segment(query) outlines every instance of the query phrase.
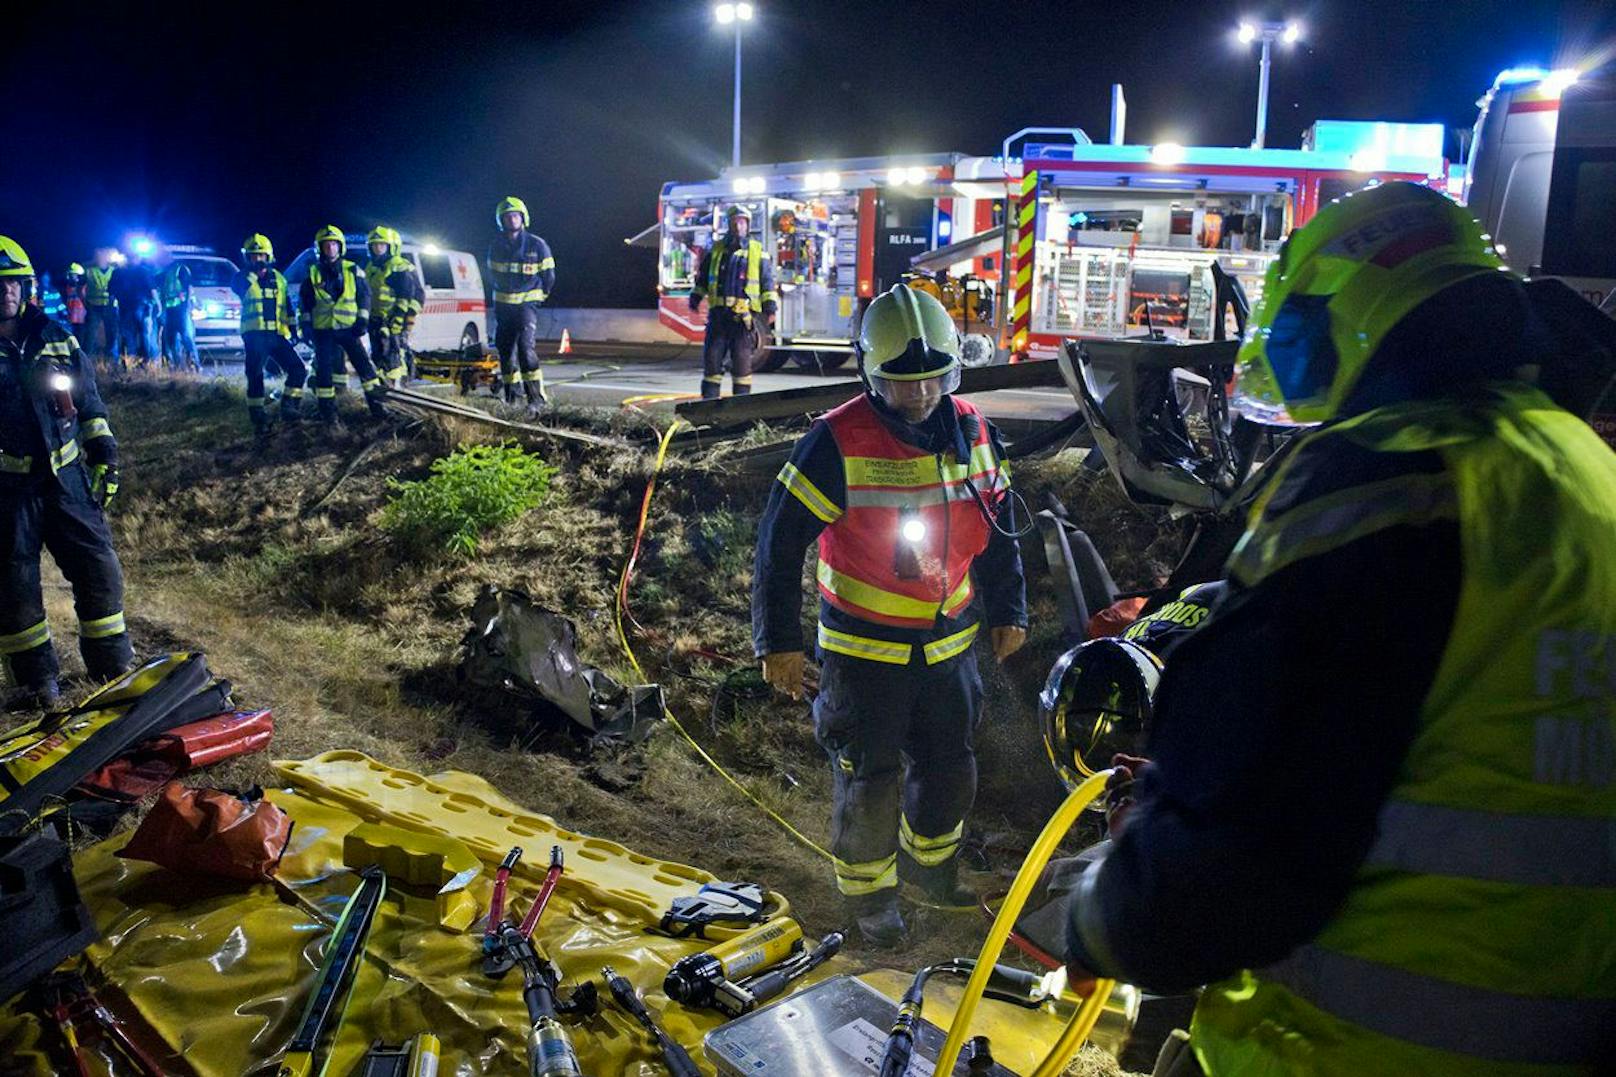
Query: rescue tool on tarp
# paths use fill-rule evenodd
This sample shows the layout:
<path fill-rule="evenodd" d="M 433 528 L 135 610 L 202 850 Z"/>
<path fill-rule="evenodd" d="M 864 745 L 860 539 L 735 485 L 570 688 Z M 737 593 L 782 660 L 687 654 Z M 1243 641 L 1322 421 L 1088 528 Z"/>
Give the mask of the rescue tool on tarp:
<path fill-rule="evenodd" d="M 685 1049 L 659 1026 L 632 984 L 609 966 L 603 966 L 602 975 L 613 997 L 621 1007 L 638 1021 L 655 1040 L 670 1074 L 674 1077 L 702 1077 L 702 1072 Z"/>
<path fill-rule="evenodd" d="M 509 874 L 521 857 L 521 847 L 513 847 L 501 864 L 497 874 L 488 915 L 488 927 L 483 940 L 483 972 L 493 978 L 500 978 L 516 965 L 517 959 L 506 944 L 505 928 L 510 926 L 503 918 L 504 902 Z M 552 895 L 564 868 L 564 855 L 560 845 L 551 848 L 550 863 L 538 895 L 515 932 L 522 940 L 529 940 Z"/>
<path fill-rule="evenodd" d="M 387 888 L 387 876 L 379 867 L 368 867 L 359 872 L 360 884 L 346 905 L 330 940 L 314 993 L 310 997 L 295 1034 L 283 1058 L 276 1077 L 313 1077 L 316 1071 L 315 1056 L 323 1041 L 335 1035 L 353 988 L 357 967 L 364 950 L 365 941 Z"/>

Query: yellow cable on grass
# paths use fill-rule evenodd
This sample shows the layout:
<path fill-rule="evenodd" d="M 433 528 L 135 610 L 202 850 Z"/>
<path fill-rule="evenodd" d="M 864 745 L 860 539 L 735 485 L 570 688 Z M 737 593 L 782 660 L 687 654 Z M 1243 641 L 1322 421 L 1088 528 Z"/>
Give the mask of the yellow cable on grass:
<path fill-rule="evenodd" d="M 645 491 L 632 545 L 620 577 L 615 606 L 615 628 L 623 650 L 638 678 L 643 682 L 646 677 L 630 645 L 624 625 L 628 588 L 647 521 L 657 478 L 662 469 L 671 439 L 685 420 L 676 419 L 661 436 L 652 473 Z M 731 774 L 696 741 L 668 708 L 663 706 L 664 717 L 695 751 L 697 755 L 721 777 L 801 844 L 827 860 L 832 858 L 830 853 L 800 831 L 765 803 L 760 797 Z"/>
<path fill-rule="evenodd" d="M 939 1074 L 951 1074 L 969 1032 L 969 1027 L 994 966 L 1034 886 L 1057 847 L 1091 801 L 1100 795 L 1113 771 L 1108 769 L 1089 777 L 1072 792 L 1043 829 L 1024 862 L 987 935 L 953 1019 L 935 1070 Z M 1097 981 L 1093 992 L 1073 1015 L 1060 1038 L 1034 1073 L 1032 1077 L 1051 1077 L 1060 1072 L 1096 1022 L 1115 982 L 1104 979 Z"/>

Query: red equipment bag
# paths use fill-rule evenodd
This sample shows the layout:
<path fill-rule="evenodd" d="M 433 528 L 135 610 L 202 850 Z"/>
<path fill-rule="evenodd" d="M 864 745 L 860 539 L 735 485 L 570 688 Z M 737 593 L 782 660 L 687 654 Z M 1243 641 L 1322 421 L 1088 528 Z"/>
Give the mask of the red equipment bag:
<path fill-rule="evenodd" d="M 263 798 L 260 790 L 244 797 L 218 789 L 190 789 L 175 781 L 164 787 L 160 798 L 118 855 L 127 859 L 145 860 L 181 873 L 206 874 L 250 882 L 269 882 L 287 846 L 293 823 L 284 811 Z"/>
<path fill-rule="evenodd" d="M 85 778 L 77 787 L 80 792 L 103 799 L 131 803 L 144 798 L 180 774 L 198 767 L 267 748 L 275 728 L 270 710 L 228 712 L 170 730 L 136 745 L 127 755 L 106 764 Z"/>

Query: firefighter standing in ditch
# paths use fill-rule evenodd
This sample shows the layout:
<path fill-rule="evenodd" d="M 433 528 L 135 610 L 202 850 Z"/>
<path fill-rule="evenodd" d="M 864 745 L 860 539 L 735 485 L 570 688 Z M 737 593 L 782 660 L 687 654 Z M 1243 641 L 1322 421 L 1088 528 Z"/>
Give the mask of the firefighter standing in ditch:
<path fill-rule="evenodd" d="M 513 196 L 505 198 L 496 206 L 496 226 L 501 233 L 489 245 L 488 264 L 493 289 L 496 323 L 496 342 L 506 403 L 514 403 L 518 384 L 524 388 L 529 418 L 537 414 L 547 397 L 536 351 L 539 310 L 555 286 L 555 261 L 545 240 L 529 231 L 530 217 L 525 202 Z"/>
<path fill-rule="evenodd" d="M 300 286 L 299 321 L 305 334 L 311 339 L 315 352 L 315 375 L 317 411 L 322 422 L 337 422 L 337 385 L 347 383 L 345 357 L 359 376 L 372 418 L 381 419 L 386 413 L 381 401 L 381 382 L 361 340 L 369 319 L 369 296 L 365 276 L 345 257 L 346 241 L 341 229 L 329 224 L 315 234 L 315 246 L 318 257 L 310 264 L 308 276 Z"/>
<path fill-rule="evenodd" d="M 1239 363 L 1242 409 L 1326 423 L 1297 442 L 1271 477 L 1228 564 L 1229 590 L 1202 629 L 1173 650 L 1156 697 L 1150 762 L 1133 775 L 1133 802 L 1107 853 L 1074 887 L 1068 957 L 1077 978 L 1100 974 L 1168 993 L 1201 986 L 1187 1056 L 1163 1073 L 1334 1077 L 1608 1073 L 1616 1049 L 1616 457 L 1590 428 L 1531 383 L 1561 384 L 1555 371 L 1595 371 L 1616 352 L 1614 328 L 1557 282 L 1524 283 L 1504 269 L 1470 212 L 1425 186 L 1391 182 L 1330 204 L 1287 241 L 1270 272 Z"/>
<path fill-rule="evenodd" d="M 802 551 L 818 537 L 820 687 L 814 703 L 815 736 L 830 757 L 836 792 L 831 841 L 836 881 L 865 937 L 878 945 L 897 944 L 907 931 L 898 906 L 899 878 L 916 883 L 930 901 L 944 905 L 975 904 L 956 882 L 957 852 L 977 784 L 973 735 L 981 715 L 982 691 L 973 645 L 979 629 L 975 577 L 995 656 L 1003 661 L 1027 639 L 1024 582 L 1017 543 L 997 518 L 1010 497 L 1009 474 L 993 429 L 975 406 L 952 395 L 960 380 L 959 338 L 953 321 L 936 299 L 900 284 L 871 303 L 860 324 L 857 351 L 867 391 L 815 423 L 781 472 L 761 520 L 752 593 L 754 646 L 770 684 L 796 698 L 802 693 L 805 658 L 800 623 Z"/>
<path fill-rule="evenodd" d="M 116 678 L 133 664 L 133 653 L 125 628 L 122 573 L 102 510 L 118 490 L 117 450 L 96 385 L 92 365 L 71 335 L 27 302 L 35 280 L 28 255 L 13 240 L 0 235 L 0 654 L 9 682 L 19 690 L 10 705 L 48 709 L 58 703 L 58 666 L 43 602 L 40 557 L 45 548 L 72 585 L 79 622 L 80 648 L 90 676 L 101 681 Z"/>
<path fill-rule="evenodd" d="M 689 298 L 690 310 L 696 312 L 705 297 L 709 308 L 704 338 L 702 399 L 717 399 L 721 394 L 725 365 L 729 366 L 735 396 L 751 393 L 752 365 L 764 330 L 772 328 L 777 303 L 771 267 L 759 241 L 750 237 L 751 213 L 743 206 L 731 206 L 726 213 L 726 234 L 703 259 Z"/>
<path fill-rule="evenodd" d="M 396 230 L 378 224 L 369 235 L 366 277 L 371 299 L 370 315 L 368 327 L 373 362 L 379 373 L 396 387 L 402 385 L 407 373 L 407 351 L 409 335 L 423 304 L 424 291 L 412 264 L 401 255 L 401 237 Z"/>
<path fill-rule="evenodd" d="M 260 435 L 268 434 L 271 424 L 267 413 L 264 379 L 266 366 L 273 362 L 285 373 L 285 384 L 278 414 L 284 423 L 300 421 L 306 374 L 305 364 L 291 343 L 294 325 L 287 280 L 275 267 L 272 242 L 263 234 L 252 234 L 241 245 L 246 270 L 237 273 L 230 286 L 241 301 L 240 328 L 244 344 L 248 410 L 254 429 Z"/>

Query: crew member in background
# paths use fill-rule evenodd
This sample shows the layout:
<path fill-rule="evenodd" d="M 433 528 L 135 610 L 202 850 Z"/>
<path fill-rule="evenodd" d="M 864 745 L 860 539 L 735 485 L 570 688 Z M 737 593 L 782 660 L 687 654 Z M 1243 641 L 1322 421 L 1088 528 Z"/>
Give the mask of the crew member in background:
<path fill-rule="evenodd" d="M 818 537 L 820 690 L 813 704 L 816 738 L 831 758 L 835 799 L 831 842 L 836 880 L 864 937 L 878 945 L 896 945 L 907 933 L 898 902 L 899 877 L 917 884 L 930 901 L 951 906 L 976 902 L 957 882 L 957 853 L 977 785 L 973 735 L 981 714 L 982 688 L 973 647 L 979 627 L 976 581 L 995 656 L 1002 661 L 1025 643 L 1027 621 L 1021 559 L 1002 510 L 1012 496 L 994 430 L 974 405 L 952 395 L 960 380 L 959 338 L 953 321 L 936 299 L 900 284 L 871 303 L 861 322 L 857 349 L 867 392 L 813 424 L 780 474 L 761 520 L 752 593 L 754 647 L 769 683 L 794 698 L 802 694 L 805 657 L 799 619 L 804 548 Z"/>
<path fill-rule="evenodd" d="M 546 241 L 529 231 L 530 217 L 525 202 L 513 196 L 503 199 L 496 208 L 496 226 L 501 232 L 490 245 L 488 258 L 496 315 L 496 342 L 506 403 L 515 403 L 516 385 L 523 385 L 529 418 L 535 415 L 547 398 L 536 352 L 539 308 L 554 290 L 555 263 Z"/>
<path fill-rule="evenodd" d="M 368 239 L 369 260 L 365 272 L 371 300 L 370 315 L 368 326 L 372 360 L 380 375 L 401 387 L 407 375 L 407 343 L 416 315 L 421 311 L 424 292 L 413 265 L 401 255 L 401 237 L 396 230 L 379 225 L 370 232 Z"/>
<path fill-rule="evenodd" d="M 59 703 L 58 666 L 43 602 L 40 557 L 45 548 L 73 588 L 82 654 L 91 678 L 104 681 L 118 677 L 134 663 L 124 621 L 122 573 L 102 510 L 118 490 L 117 450 L 96 385 L 92 365 L 69 333 L 28 303 L 35 277 L 28 256 L 15 241 L 0 235 L 0 652 L 10 683 L 20 690 L 10 702 L 12 709 L 50 709 Z"/>
<path fill-rule="evenodd" d="M 1271 269 L 1241 357 L 1238 392 L 1247 410 L 1327 423 L 1303 438 L 1272 476 L 1228 565 L 1229 590 L 1200 631 L 1175 647 L 1157 692 L 1149 763 L 1136 768 L 1132 803 L 1106 854 L 1074 887 L 1067 954 L 1075 978 L 1104 975 L 1167 993 L 1205 986 L 1190 1031 L 1194 1059 L 1209 1075 L 1606 1074 L 1616 1053 L 1616 506 L 1616 457 L 1588 426 L 1526 380 L 1593 354 L 1564 344 L 1574 328 L 1616 354 L 1616 331 L 1554 282 L 1527 285 L 1506 271 L 1468 211 L 1426 187 L 1398 181 L 1333 201 L 1288 240 Z"/>
<path fill-rule="evenodd" d="M 85 271 L 82 265 L 76 262 L 69 265 L 64 280 L 61 291 L 66 321 L 75 338 L 83 349 L 89 349 L 85 328 L 87 314 L 86 299 L 86 282 Z"/>
<path fill-rule="evenodd" d="M 158 289 L 163 309 L 161 352 L 164 361 L 174 368 L 200 370 L 192 311 L 193 284 L 191 270 L 181 261 L 175 258 L 165 246 L 159 255 Z"/>
<path fill-rule="evenodd" d="M 110 285 L 115 271 L 112 262 L 112 253 L 108 248 L 102 247 L 95 250 L 92 263 L 86 274 L 85 298 L 86 312 L 84 348 L 93 358 L 117 362 L 119 354 L 118 310 Z"/>
<path fill-rule="evenodd" d="M 299 320 L 305 334 L 311 339 L 315 352 L 315 392 L 319 417 L 327 423 L 337 422 L 336 387 L 338 379 L 346 383 L 345 357 L 359 376 L 372 418 L 385 418 L 380 380 L 361 340 L 369 319 L 369 295 L 364 273 L 359 272 L 353 262 L 345 258 L 346 242 L 341 229 L 329 224 L 316 233 L 315 246 L 318 256 L 310 265 L 309 274 L 300 287 Z"/>
<path fill-rule="evenodd" d="M 241 333 L 243 338 L 249 415 L 256 433 L 266 435 L 271 425 L 266 409 L 264 377 L 266 365 L 274 362 L 285 374 L 285 384 L 279 410 L 280 420 L 290 423 L 300 421 L 306 374 L 304 363 L 292 345 L 293 320 L 287 281 L 273 265 L 274 253 L 270 240 L 262 234 L 253 234 L 243 242 L 242 253 L 247 270 L 237 273 L 230 287 L 241 300 Z"/>
<path fill-rule="evenodd" d="M 118 352 L 124 356 L 135 356 L 142 367 L 156 356 L 157 351 L 151 332 L 156 312 L 160 308 L 155 279 L 139 249 L 130 251 L 127 261 L 112 274 L 111 293 L 117 303 L 119 315 Z"/>
<path fill-rule="evenodd" d="M 725 366 L 729 365 L 734 395 L 750 394 L 752 383 L 752 366 L 762 332 L 754 317 L 760 314 L 767 328 L 772 328 L 777 302 L 771 268 L 758 241 L 749 237 L 751 214 L 744 206 L 731 206 L 726 213 L 727 229 L 724 239 L 716 244 L 703 260 L 689 299 L 690 311 L 697 312 L 704 297 L 709 307 L 704 339 L 702 399 L 717 399 L 721 394 Z"/>

